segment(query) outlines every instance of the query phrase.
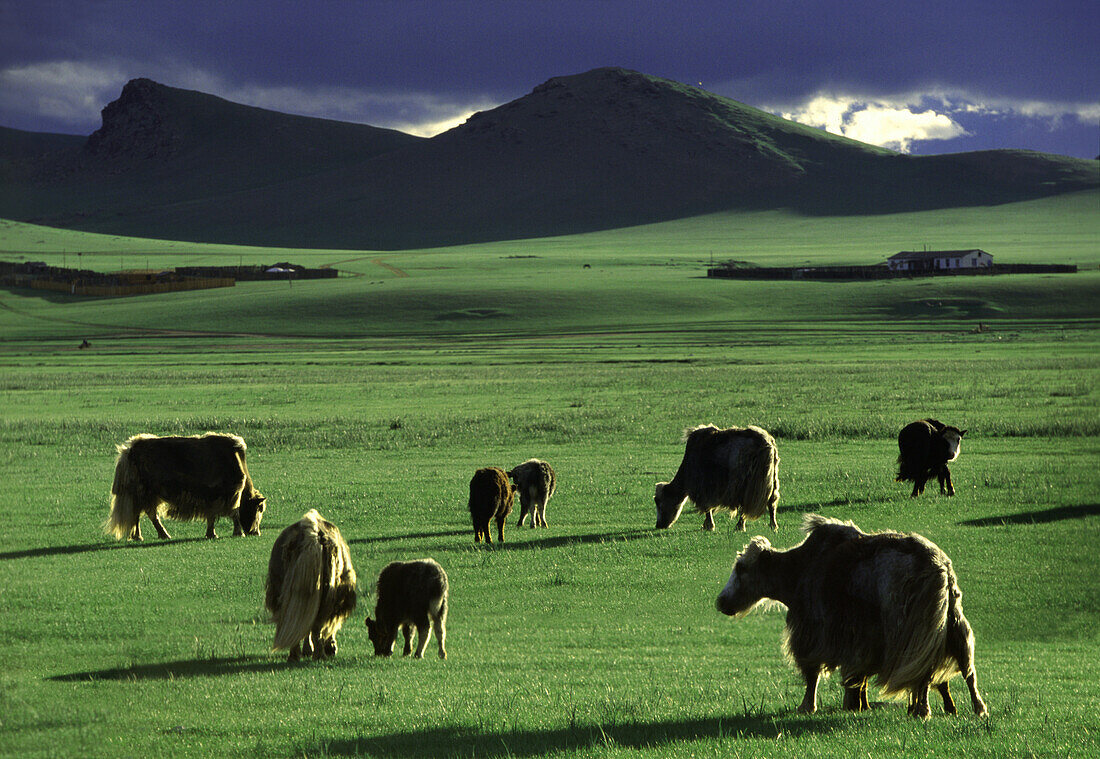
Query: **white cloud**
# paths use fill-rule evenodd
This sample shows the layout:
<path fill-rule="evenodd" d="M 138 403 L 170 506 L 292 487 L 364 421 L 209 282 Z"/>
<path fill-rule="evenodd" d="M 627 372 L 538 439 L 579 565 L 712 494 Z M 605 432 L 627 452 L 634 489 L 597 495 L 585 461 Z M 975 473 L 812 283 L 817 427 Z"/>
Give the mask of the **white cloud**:
<path fill-rule="evenodd" d="M 982 97 L 957 89 L 934 87 L 925 91 L 885 96 L 873 96 L 823 92 L 816 93 L 802 103 L 763 107 L 785 118 L 864 142 L 908 153 L 915 141 L 948 140 L 970 134 L 958 121 L 960 114 L 1041 120 L 1052 130 L 1069 119 L 1091 124 L 1100 119 L 1100 103 L 1077 103 Z"/>
<path fill-rule="evenodd" d="M 98 120 L 100 111 L 109 101 L 115 98 L 127 78 L 121 68 L 113 64 L 98 65 L 72 61 L 55 61 L 0 70 L 0 110 L 23 117 L 44 116 L 61 124 L 82 125 Z"/>

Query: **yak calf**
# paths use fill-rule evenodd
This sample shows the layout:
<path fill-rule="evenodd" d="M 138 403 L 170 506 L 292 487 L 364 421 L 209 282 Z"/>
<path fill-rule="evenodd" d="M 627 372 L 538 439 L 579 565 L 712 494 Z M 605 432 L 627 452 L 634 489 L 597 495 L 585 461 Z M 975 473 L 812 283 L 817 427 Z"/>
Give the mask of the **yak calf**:
<path fill-rule="evenodd" d="M 938 479 L 941 493 L 952 497 L 955 493 L 947 464 L 957 459 L 960 452 L 961 440 L 966 431 L 942 423 L 934 419 L 924 419 L 909 424 L 900 431 L 898 439 L 899 449 L 897 482 L 910 481 L 914 483 L 911 497 L 916 497 L 924 491 L 927 480 L 934 476 Z"/>
<path fill-rule="evenodd" d="M 512 511 L 514 499 L 514 490 L 505 472 L 496 466 L 478 469 L 470 481 L 468 506 L 474 528 L 475 542 L 481 542 L 483 537 L 486 543 L 491 544 L 492 540 L 489 528 L 490 521 L 496 519 L 499 541 L 504 542 L 503 528 L 507 517 Z"/>
<path fill-rule="evenodd" d="M 805 678 L 806 692 L 799 711 L 815 712 L 819 675 L 839 668 L 845 690 L 844 708 L 858 711 L 867 708 L 866 687 L 868 678 L 875 676 L 886 697 L 909 696 L 909 714 L 922 718 L 929 717 L 928 692 L 934 684 L 943 698 L 945 712 L 956 713 L 947 685 L 949 678 L 961 673 L 969 689 L 974 713 L 984 716 L 988 710 L 977 689 L 974 662 L 974 634 L 961 608 L 961 594 L 950 560 L 936 545 L 916 534 L 885 533 L 867 534 L 851 523 L 808 514 L 802 527 L 807 536 L 801 544 L 785 551 L 773 549 L 765 537 L 755 537 L 738 556 L 728 582 L 716 600 L 719 612 L 740 618 L 764 599 L 779 601 L 787 607 L 785 650 Z"/>
<path fill-rule="evenodd" d="M 316 660 L 337 654 L 336 634 L 356 606 L 356 575 L 351 560 L 348 546 L 337 527 L 324 519 L 314 508 L 306 513 L 300 521 L 286 528 L 276 539 L 271 552 L 265 594 L 265 604 L 277 625 L 272 651 L 289 650 L 288 662 L 300 659 L 299 646 Z"/>
<path fill-rule="evenodd" d="M 431 558 L 405 562 L 395 561 L 386 566 L 379 575 L 376 588 L 377 600 L 374 619 L 367 617 L 365 622 L 376 656 L 391 656 L 399 628 L 403 632 L 405 641 L 403 655 L 408 656 L 412 650 L 413 629 L 415 625 L 418 643 L 414 658 L 422 658 L 433 627 L 436 635 L 440 659 L 448 658 L 445 648 L 448 593 L 448 578 L 441 566 Z"/>
<path fill-rule="evenodd" d="M 521 507 L 517 526 L 522 526 L 527 515 L 531 513 L 531 527 L 546 527 L 545 509 L 549 499 L 553 496 L 556 488 L 556 480 L 554 471 L 548 463 L 537 459 L 529 459 L 506 473 L 514 483 L 515 489 L 519 494 Z"/>

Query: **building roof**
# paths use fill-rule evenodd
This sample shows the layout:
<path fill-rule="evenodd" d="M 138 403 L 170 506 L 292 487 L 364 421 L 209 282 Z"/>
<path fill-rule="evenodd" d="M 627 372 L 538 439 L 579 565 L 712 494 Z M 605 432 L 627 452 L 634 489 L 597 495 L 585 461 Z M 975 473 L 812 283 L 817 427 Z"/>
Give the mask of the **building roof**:
<path fill-rule="evenodd" d="M 991 254 L 979 249 L 970 249 L 968 250 L 936 251 L 903 251 L 890 256 L 887 260 L 897 261 L 900 260 L 923 260 L 939 258 L 960 258 L 972 254 L 983 254 L 991 257 Z"/>

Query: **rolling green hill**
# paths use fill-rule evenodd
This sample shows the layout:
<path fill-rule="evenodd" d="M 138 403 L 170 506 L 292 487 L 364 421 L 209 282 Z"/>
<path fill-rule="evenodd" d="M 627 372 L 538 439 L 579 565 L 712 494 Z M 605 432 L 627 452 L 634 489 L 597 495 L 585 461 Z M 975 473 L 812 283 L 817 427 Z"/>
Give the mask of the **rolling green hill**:
<path fill-rule="evenodd" d="M 900 155 L 790 122 L 704 90 L 622 69 L 606 68 L 549 80 L 522 98 L 470 118 L 465 124 L 428 140 L 370 127 L 279 114 L 135 79 L 104 112 L 104 125 L 79 148 L 9 162 L 0 181 L 0 216 L 59 227 L 167 239 L 312 248 L 396 249 L 549 236 L 635 225 L 733 209 L 790 209 L 806 215 L 861 215 L 1004 203 L 1099 186 L 1098 163 L 1014 150 L 926 157 Z M 11 133 L 0 133 L 0 155 L 10 152 Z"/>

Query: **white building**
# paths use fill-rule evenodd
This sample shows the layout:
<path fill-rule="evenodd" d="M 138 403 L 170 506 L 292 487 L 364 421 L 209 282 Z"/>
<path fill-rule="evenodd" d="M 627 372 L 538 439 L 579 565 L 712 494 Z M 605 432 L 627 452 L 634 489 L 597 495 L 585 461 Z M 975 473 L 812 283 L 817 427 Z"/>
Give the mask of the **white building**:
<path fill-rule="evenodd" d="M 992 256 L 988 253 L 979 249 L 944 251 L 902 251 L 887 258 L 887 265 L 891 271 L 913 271 L 946 270 L 989 267 L 992 263 Z"/>

